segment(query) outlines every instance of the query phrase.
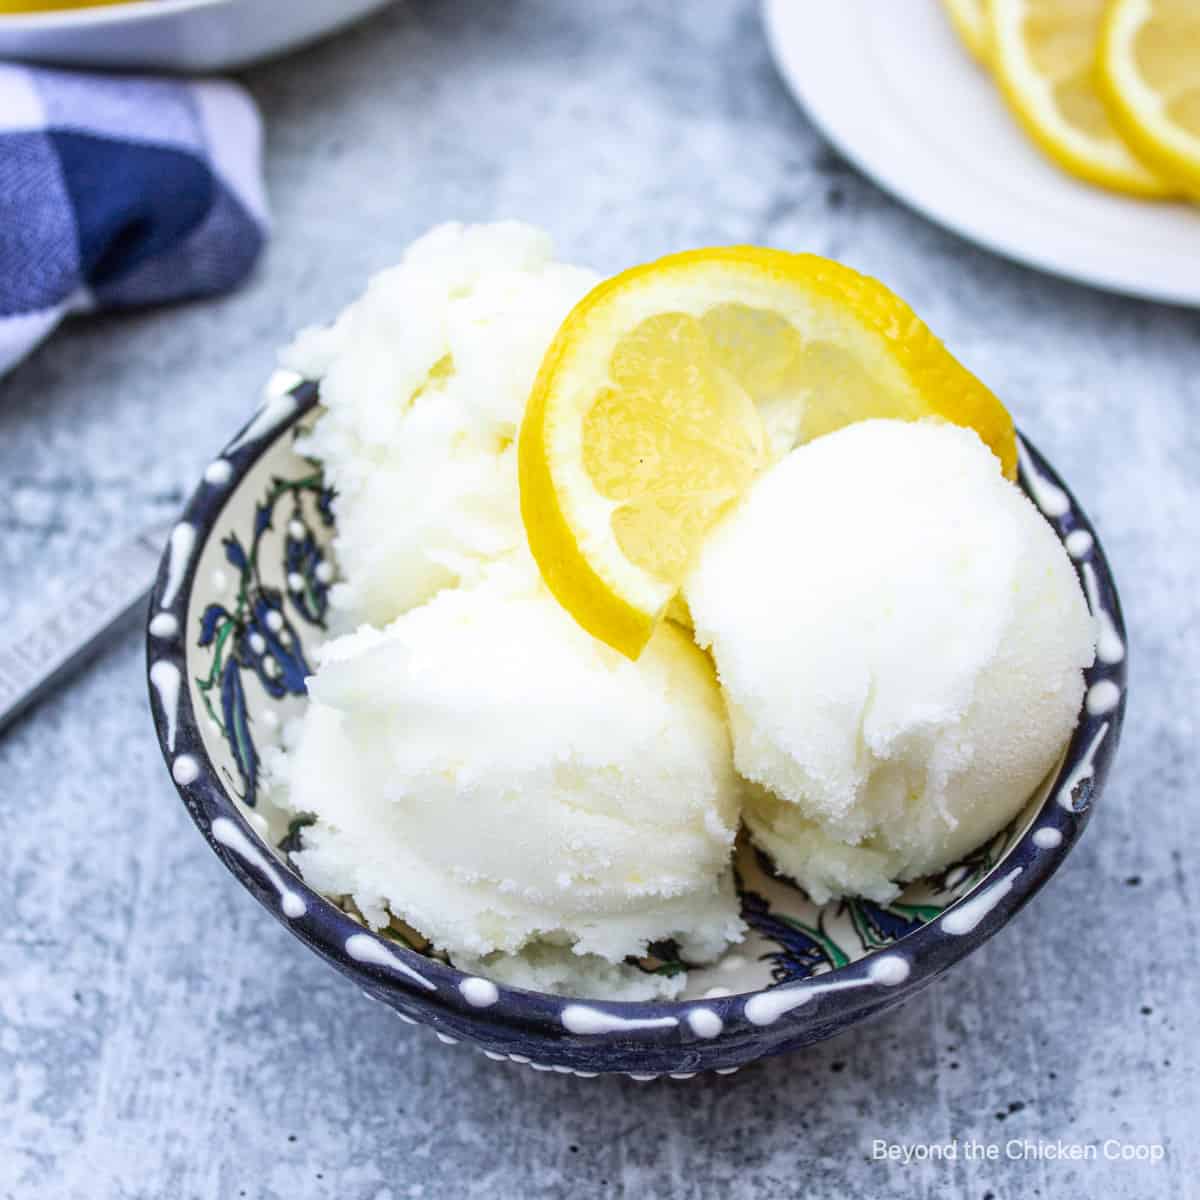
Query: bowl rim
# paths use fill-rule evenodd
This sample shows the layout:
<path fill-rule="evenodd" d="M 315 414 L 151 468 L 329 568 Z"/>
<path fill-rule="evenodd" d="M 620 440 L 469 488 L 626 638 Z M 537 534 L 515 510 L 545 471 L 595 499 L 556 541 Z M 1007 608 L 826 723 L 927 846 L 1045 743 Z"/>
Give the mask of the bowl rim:
<path fill-rule="evenodd" d="M 437 1026 L 447 1016 L 451 1027 L 479 1040 L 478 1022 L 514 1033 L 532 1033 L 596 1051 L 604 1042 L 653 1047 L 717 1048 L 763 1036 L 771 1024 L 774 1042 L 815 1040 L 866 1015 L 904 1000 L 994 935 L 1044 886 L 1079 839 L 1107 777 L 1120 740 L 1127 692 L 1127 639 L 1120 601 L 1103 548 L 1088 517 L 1060 477 L 1028 440 L 1020 436 L 1020 485 L 1065 544 L 1072 532 L 1083 551 L 1069 554 L 1091 606 L 1102 605 L 1122 653 L 1113 661 L 1097 661 L 1085 674 L 1086 689 L 1108 680 L 1120 689 L 1116 703 L 1094 714 L 1084 698 L 1079 720 L 1039 810 L 1002 860 L 934 920 L 844 966 L 800 980 L 720 997 L 653 1001 L 596 1000 L 549 994 L 495 983 L 495 999 L 484 1008 L 470 1003 L 461 985 L 474 976 L 378 935 L 310 887 L 292 866 L 272 855 L 266 871 L 213 835 L 213 822 L 224 817 L 253 848 L 263 843 L 230 796 L 206 751 L 191 701 L 187 670 L 187 622 L 198 562 L 226 507 L 252 468 L 319 403 L 318 383 L 292 376 L 285 385 L 268 386 L 266 401 L 217 456 L 224 468 L 204 474 L 173 529 L 190 526 L 188 558 L 181 569 L 167 545 L 147 611 L 146 664 L 151 713 L 165 765 L 192 820 L 225 866 L 288 929 L 322 957 L 404 1015 L 406 1010 Z M 149 676 L 154 665 L 166 659 L 182 672 L 177 711 L 165 713 Z M 785 994 L 797 1003 L 768 1021 L 750 1019 L 746 1005 L 756 997 Z M 610 1019 L 605 1030 L 578 1030 L 563 1017 L 572 1005 Z M 286 873 L 286 889 L 303 900 L 303 914 L 291 918 L 281 910 L 281 872 Z M 703 1008 L 720 1018 L 719 1033 L 701 1033 L 687 1018 Z M 374 963 L 347 953 L 347 939 L 366 936 L 377 951 Z M 176 633 L 166 638 L 149 626 L 161 614 L 173 616 Z M 884 972 L 876 965 L 885 958 L 901 963 Z M 943 927 L 953 913 L 954 933 Z"/>
<path fill-rule="evenodd" d="M 233 0 L 121 0 L 121 2 L 91 7 L 56 9 L 40 11 L 0 13 L 0 29 L 21 31 L 46 30 L 68 30 L 101 26 L 116 26 L 136 21 L 143 18 L 164 18 L 199 9 L 218 8 L 230 4 Z"/>

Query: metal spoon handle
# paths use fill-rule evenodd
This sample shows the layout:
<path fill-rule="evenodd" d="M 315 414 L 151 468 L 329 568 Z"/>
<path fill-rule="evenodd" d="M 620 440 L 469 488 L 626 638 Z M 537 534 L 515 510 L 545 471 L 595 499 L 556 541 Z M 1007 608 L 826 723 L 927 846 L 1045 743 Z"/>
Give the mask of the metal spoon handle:
<path fill-rule="evenodd" d="M 49 610 L 41 621 L 15 639 L 0 646 L 0 731 L 82 665 L 135 609 L 145 605 L 170 528 L 169 524 L 145 531 L 107 554 L 103 566 L 71 588 L 60 607 Z"/>

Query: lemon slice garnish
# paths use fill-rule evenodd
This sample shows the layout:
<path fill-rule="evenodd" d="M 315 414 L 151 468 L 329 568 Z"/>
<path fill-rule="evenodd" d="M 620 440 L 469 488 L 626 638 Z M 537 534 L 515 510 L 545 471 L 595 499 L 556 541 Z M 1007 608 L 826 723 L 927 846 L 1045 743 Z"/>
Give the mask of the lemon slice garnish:
<path fill-rule="evenodd" d="M 986 63 L 988 59 L 989 41 L 989 29 L 987 7 L 988 0 L 941 0 L 943 8 L 946 12 L 955 31 L 964 45 L 979 62 Z"/>
<path fill-rule="evenodd" d="M 1100 85 L 1116 127 L 1138 154 L 1159 173 L 1193 195 L 1200 196 L 1200 7 L 1192 0 L 1112 0 L 1106 16 L 1100 50 Z"/>
<path fill-rule="evenodd" d="M 952 356 L 906 304 L 880 283 L 824 258 L 747 247 L 687 251 L 628 271 L 596 287 L 570 314 L 548 350 L 531 393 L 520 434 L 519 465 L 522 516 L 533 555 L 548 586 L 581 626 L 633 659 L 637 657 L 678 589 L 705 534 L 766 466 L 799 443 L 869 417 L 916 419 L 933 416 L 975 428 L 1012 478 L 1017 462 L 1012 420 L 999 401 Z"/>
<path fill-rule="evenodd" d="M 1174 193 L 1174 187 L 1142 163 L 1124 143 L 1109 115 L 1096 83 L 1096 63 L 1104 15 L 1104 0 L 989 0 L 991 37 L 990 64 L 1003 93 L 1020 122 L 1046 155 L 1068 172 L 1103 187 L 1145 197 L 1162 197 Z"/>

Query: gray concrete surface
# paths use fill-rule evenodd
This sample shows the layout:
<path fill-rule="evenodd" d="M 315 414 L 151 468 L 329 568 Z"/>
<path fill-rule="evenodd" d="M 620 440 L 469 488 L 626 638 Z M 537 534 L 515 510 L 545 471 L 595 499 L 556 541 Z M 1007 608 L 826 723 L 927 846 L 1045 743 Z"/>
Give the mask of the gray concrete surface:
<path fill-rule="evenodd" d="M 548 1077 L 440 1044 L 369 1003 L 260 911 L 207 850 L 176 798 L 152 740 L 136 631 L 0 742 L 0 1196 L 34 1200 L 131 1198 L 672 1197 L 1108 1197 L 1112 1200 L 1200 1196 L 1196 885 L 1197 520 L 1200 405 L 1200 314 L 1103 295 L 1005 263 L 923 222 L 855 174 L 824 146 L 776 81 L 751 4 L 428 2 L 399 6 L 342 38 L 245 76 L 265 113 L 276 238 L 252 284 L 228 299 L 139 315 L 75 322 L 0 384 L 0 628 L 13 632 L 113 541 L 176 508 L 210 454 L 247 413 L 278 342 L 298 325 L 327 317 L 431 222 L 515 215 L 550 227 L 567 256 L 607 269 L 689 245 L 744 240 L 833 254 L 895 286 L 996 390 L 1075 487 L 1106 537 L 1132 627 L 1130 717 L 1114 780 L 1081 847 L 1041 897 L 995 941 L 897 1014 L 824 1046 L 729 1077 L 652 1084 Z M 1100 1147 L 1106 1139 L 1166 1146 L 1162 1164 L 1003 1159 L 1008 1138 Z M 871 1159 L 873 1139 L 914 1144 L 956 1138 L 998 1144 L 1001 1160 L 908 1165 Z"/>

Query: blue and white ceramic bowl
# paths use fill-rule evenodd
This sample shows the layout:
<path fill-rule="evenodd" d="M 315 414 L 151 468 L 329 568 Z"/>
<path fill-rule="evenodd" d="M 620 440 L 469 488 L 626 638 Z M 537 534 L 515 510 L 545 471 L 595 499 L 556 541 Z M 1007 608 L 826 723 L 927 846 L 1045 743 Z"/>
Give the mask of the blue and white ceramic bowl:
<path fill-rule="evenodd" d="M 152 709 L 163 754 L 186 807 L 213 849 L 243 885 L 302 941 L 404 1020 L 426 1025 L 443 1041 L 473 1044 L 489 1056 L 567 1074 L 626 1072 L 638 1078 L 732 1071 L 754 1059 L 809 1044 L 902 1002 L 997 931 L 1055 872 L 1085 826 L 1117 748 L 1126 697 L 1125 637 L 1118 598 L 1103 552 L 1085 515 L 1053 471 L 1027 442 L 1021 447 L 1021 484 L 1051 523 L 1076 565 L 1101 635 L 1083 712 L 1060 766 L 1013 824 L 956 866 L 912 885 L 891 905 L 855 900 L 815 906 L 748 846 L 737 858 L 742 909 L 752 935 L 718 964 L 689 972 L 689 989 L 678 1002 L 636 1003 L 569 999 L 508 988 L 464 974 L 414 943 L 405 928 L 371 933 L 348 906 L 312 891 L 288 861 L 304 830 L 270 809 L 259 784 L 264 751 L 278 738 L 282 723 L 301 711 L 315 648 L 323 638 L 335 569 L 330 547 L 336 518 L 320 467 L 294 453 L 294 434 L 317 413 L 317 387 L 276 387 L 260 411 L 210 465 L 169 541 L 152 597 L 147 646 Z M 642 969 L 671 971 L 675 964 L 648 959 Z"/>

